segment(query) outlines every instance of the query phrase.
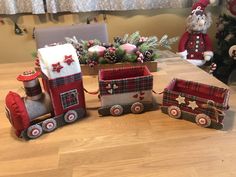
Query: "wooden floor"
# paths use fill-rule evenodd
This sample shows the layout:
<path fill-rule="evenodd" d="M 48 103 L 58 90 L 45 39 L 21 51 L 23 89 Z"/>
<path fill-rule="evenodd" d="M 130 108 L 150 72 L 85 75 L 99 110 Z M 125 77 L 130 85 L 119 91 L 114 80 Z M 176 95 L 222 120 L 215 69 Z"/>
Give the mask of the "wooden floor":
<path fill-rule="evenodd" d="M 61 128 L 52 133 L 44 135 L 36 140 L 30 141 L 26 141 L 16 138 L 6 117 L 4 111 L 4 100 L 5 96 L 9 90 L 15 91 L 23 95 L 22 84 L 14 79 L 18 74 L 26 70 L 33 68 L 33 63 L 21 63 L 17 64 L 0 64 L 0 71 L 0 163 L 0 177 L 102 177 L 212 177 L 236 177 L 236 124 L 235 120 L 236 106 L 236 93 L 232 91 L 230 102 L 230 109 L 226 112 L 225 127 L 223 130 L 206 129 L 198 127 L 196 124 L 182 120 L 171 119 L 166 115 L 157 110 L 138 115 L 129 114 L 117 118 L 111 117 L 99 117 L 97 111 L 100 104 L 96 96 L 86 95 L 86 102 L 89 114 L 87 118 L 79 122 Z M 206 73 L 182 60 L 178 59 L 161 59 L 159 63 L 159 68 L 154 77 L 154 90 L 161 92 L 173 77 L 197 81 L 222 87 L 226 86 Z M 84 77 L 84 84 L 87 90 L 96 90 L 98 87 L 96 77 Z M 161 95 L 153 95 L 160 104 L 161 102 Z"/>

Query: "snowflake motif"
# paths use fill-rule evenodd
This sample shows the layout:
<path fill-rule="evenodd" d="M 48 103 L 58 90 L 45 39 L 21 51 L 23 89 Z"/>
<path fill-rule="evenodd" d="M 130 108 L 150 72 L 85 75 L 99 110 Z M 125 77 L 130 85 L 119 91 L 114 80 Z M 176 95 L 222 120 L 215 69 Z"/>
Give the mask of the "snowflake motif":
<path fill-rule="evenodd" d="M 70 64 L 75 61 L 73 59 L 72 56 L 72 55 L 65 55 L 64 60 L 64 62 L 68 64 L 68 65 L 72 65 Z"/>
<path fill-rule="evenodd" d="M 64 67 L 60 65 L 60 62 L 57 63 L 53 64 L 52 63 L 53 71 L 56 72 L 60 73 L 60 70 Z"/>

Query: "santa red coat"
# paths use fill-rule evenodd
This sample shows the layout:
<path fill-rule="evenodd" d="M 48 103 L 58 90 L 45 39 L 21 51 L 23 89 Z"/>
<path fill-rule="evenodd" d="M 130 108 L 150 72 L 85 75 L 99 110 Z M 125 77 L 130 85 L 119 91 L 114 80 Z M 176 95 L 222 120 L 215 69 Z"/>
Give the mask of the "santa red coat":
<path fill-rule="evenodd" d="M 190 33 L 186 31 L 182 36 L 179 43 L 179 53 L 186 53 L 187 57 L 187 59 L 192 60 L 204 60 L 204 56 L 207 55 L 212 55 L 212 44 L 210 39 L 208 35 L 207 34 L 192 32 L 194 33 Z"/>

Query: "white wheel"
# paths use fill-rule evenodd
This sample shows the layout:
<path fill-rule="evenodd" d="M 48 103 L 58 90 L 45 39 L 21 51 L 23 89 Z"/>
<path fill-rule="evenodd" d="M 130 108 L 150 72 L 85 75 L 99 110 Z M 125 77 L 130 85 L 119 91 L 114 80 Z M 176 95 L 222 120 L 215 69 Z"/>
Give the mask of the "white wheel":
<path fill-rule="evenodd" d="M 43 131 L 41 126 L 36 124 L 37 125 L 34 125 L 30 126 L 27 130 L 27 136 L 32 139 L 35 139 L 42 135 L 42 133 Z"/>
<path fill-rule="evenodd" d="M 78 115 L 76 111 L 74 110 L 70 110 L 67 112 L 66 113 L 64 116 L 64 119 L 66 123 L 71 123 L 75 122 L 78 118 Z"/>
<path fill-rule="evenodd" d="M 211 125 L 211 121 L 210 117 L 204 114 L 198 114 L 195 119 L 195 122 L 200 126 L 205 128 L 210 126 Z"/>
<path fill-rule="evenodd" d="M 53 119 L 48 119 L 44 121 L 43 120 L 42 127 L 45 132 L 50 132 L 54 131 L 57 127 L 57 124 L 55 120 Z"/>
<path fill-rule="evenodd" d="M 168 108 L 168 113 L 170 117 L 178 119 L 181 117 L 181 111 L 179 107 L 175 106 L 171 106 L 169 107 Z"/>
<path fill-rule="evenodd" d="M 111 107 L 110 110 L 111 115 L 115 116 L 119 116 L 123 114 L 123 107 L 120 105 L 115 105 Z"/>
<path fill-rule="evenodd" d="M 137 114 L 142 113 L 144 109 L 144 105 L 142 103 L 138 102 L 137 102 L 133 104 L 132 104 L 131 108 L 131 112 L 135 114 Z"/>

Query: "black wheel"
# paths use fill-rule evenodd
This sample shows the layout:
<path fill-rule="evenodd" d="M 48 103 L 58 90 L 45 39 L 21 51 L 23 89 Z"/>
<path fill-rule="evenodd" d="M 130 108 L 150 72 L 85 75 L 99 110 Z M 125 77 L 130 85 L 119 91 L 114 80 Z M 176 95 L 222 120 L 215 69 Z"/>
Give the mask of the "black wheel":
<path fill-rule="evenodd" d="M 123 114 L 123 107 L 120 105 L 113 105 L 110 109 L 110 111 L 111 115 L 115 116 L 119 116 Z"/>
<path fill-rule="evenodd" d="M 132 104 L 131 108 L 131 112 L 135 114 L 139 114 L 143 112 L 144 108 L 144 105 L 142 103 L 138 102 L 137 102 L 133 104 Z"/>
<path fill-rule="evenodd" d="M 205 128 L 209 127 L 211 125 L 211 121 L 210 117 L 205 114 L 198 114 L 195 119 L 195 121 L 197 124 L 198 125 Z"/>
<path fill-rule="evenodd" d="M 27 130 L 27 136 L 32 139 L 35 139 L 42 135 L 42 133 L 43 131 L 41 126 L 36 124 L 37 125 L 34 125 L 30 126 Z"/>
<path fill-rule="evenodd" d="M 71 123 L 75 122 L 78 118 L 78 115 L 76 111 L 74 110 L 70 110 L 67 112 L 66 113 L 64 116 L 64 119 L 66 123 Z"/>
<path fill-rule="evenodd" d="M 53 131 L 57 128 L 57 124 L 55 120 L 51 118 L 52 119 L 48 119 L 44 121 L 43 120 L 42 127 L 45 132 L 52 132 Z"/>

